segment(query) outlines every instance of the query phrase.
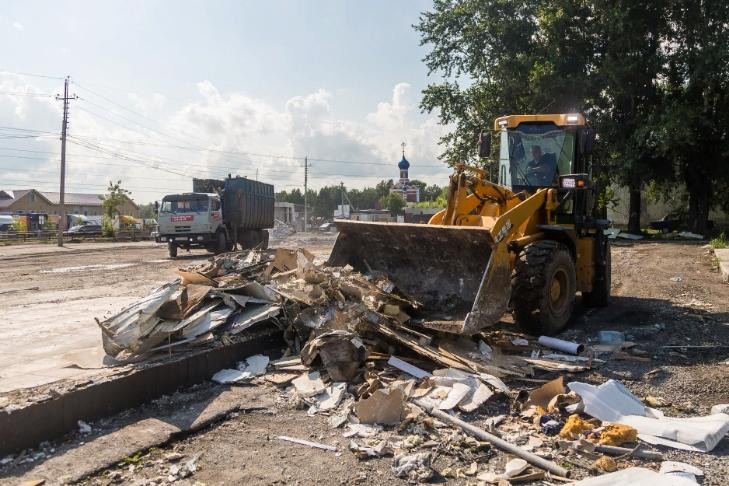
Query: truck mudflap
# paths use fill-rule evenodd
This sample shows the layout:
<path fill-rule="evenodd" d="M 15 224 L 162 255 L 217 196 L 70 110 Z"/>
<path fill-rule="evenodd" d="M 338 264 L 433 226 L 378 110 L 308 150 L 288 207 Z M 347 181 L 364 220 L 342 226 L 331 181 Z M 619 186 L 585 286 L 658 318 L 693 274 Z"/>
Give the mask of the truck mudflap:
<path fill-rule="evenodd" d="M 487 229 L 479 227 L 413 224 L 403 223 L 378 223 L 337 220 L 339 235 L 327 263 L 331 266 L 349 265 L 363 273 L 382 272 L 401 290 L 417 300 L 422 306 L 424 320 L 423 325 L 449 332 L 472 334 L 497 321 L 506 310 L 510 292 L 510 268 L 507 254 L 495 259 L 491 258 L 493 252 L 505 253 L 507 249 L 495 244 L 491 234 Z"/>

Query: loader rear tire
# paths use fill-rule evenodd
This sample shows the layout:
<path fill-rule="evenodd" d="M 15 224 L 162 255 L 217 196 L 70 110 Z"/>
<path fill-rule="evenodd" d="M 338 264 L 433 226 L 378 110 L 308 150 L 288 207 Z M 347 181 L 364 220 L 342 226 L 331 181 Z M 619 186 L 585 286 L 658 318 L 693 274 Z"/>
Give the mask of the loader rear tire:
<path fill-rule="evenodd" d="M 570 320 L 575 303 L 576 283 L 575 264 L 572 255 L 564 244 L 551 240 L 541 240 L 527 246 L 518 256 L 512 278 L 511 306 L 516 323 L 526 332 L 533 335 L 554 335 L 566 326 Z"/>
<path fill-rule="evenodd" d="M 174 243 L 170 242 L 168 242 L 168 251 L 169 257 L 173 259 L 177 257 L 178 252 L 178 248 Z"/>

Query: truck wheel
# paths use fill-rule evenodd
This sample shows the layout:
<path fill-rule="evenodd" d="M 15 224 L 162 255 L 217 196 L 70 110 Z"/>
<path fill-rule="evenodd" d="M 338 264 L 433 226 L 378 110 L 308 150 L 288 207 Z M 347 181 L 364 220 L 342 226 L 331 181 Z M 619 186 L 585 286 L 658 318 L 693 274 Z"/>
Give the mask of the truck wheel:
<path fill-rule="evenodd" d="M 168 244 L 168 251 L 169 257 L 173 259 L 177 257 L 178 249 L 178 248 L 174 243 L 170 242 Z"/>
<path fill-rule="evenodd" d="M 217 232 L 217 241 L 215 254 L 218 254 L 226 252 L 229 250 L 229 247 L 226 235 L 223 231 Z"/>
<path fill-rule="evenodd" d="M 541 240 L 527 246 L 517 259 L 511 285 L 511 305 L 516 323 L 524 330 L 533 335 L 554 335 L 565 327 L 571 318 L 575 302 L 576 284 L 575 264 L 571 254 L 565 245 L 552 240 Z"/>
<path fill-rule="evenodd" d="M 604 235 L 598 238 L 596 251 L 598 252 L 595 257 L 595 272 L 593 284 L 593 290 L 590 292 L 583 292 L 583 301 L 587 306 L 602 307 L 607 305 L 610 297 L 611 287 L 611 253 L 609 241 Z M 604 254 L 604 259 L 599 256 Z"/>

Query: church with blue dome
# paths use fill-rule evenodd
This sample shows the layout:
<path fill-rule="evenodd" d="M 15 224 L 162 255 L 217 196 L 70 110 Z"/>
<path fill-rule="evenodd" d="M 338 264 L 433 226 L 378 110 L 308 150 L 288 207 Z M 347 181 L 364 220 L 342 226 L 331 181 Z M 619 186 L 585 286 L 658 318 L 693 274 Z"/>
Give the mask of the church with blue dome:
<path fill-rule="evenodd" d="M 390 192 L 393 193 L 398 193 L 408 202 L 420 202 L 419 187 L 410 184 L 409 175 L 410 162 L 405 158 L 405 144 L 404 141 L 401 145 L 402 149 L 402 158 L 397 164 L 399 171 L 399 179 L 393 186 Z"/>

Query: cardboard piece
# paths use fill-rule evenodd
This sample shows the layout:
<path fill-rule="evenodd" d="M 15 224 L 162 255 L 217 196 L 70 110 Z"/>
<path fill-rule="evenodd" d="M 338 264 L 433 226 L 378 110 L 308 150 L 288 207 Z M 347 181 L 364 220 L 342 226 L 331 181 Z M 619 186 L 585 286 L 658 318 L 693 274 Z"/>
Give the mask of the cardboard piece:
<path fill-rule="evenodd" d="M 391 389 L 378 389 L 368 398 L 359 400 L 355 406 L 355 411 L 361 423 L 372 424 L 394 425 L 399 423 L 401 419 L 402 410 L 405 399 L 403 392 L 397 388 Z"/>
<path fill-rule="evenodd" d="M 193 284 L 198 285 L 204 285 L 212 287 L 218 287 L 218 282 L 206 276 L 199 272 L 191 271 L 187 271 L 178 269 L 176 273 L 182 277 L 182 284 L 185 285 Z"/>
<path fill-rule="evenodd" d="M 563 377 L 559 377 L 530 392 L 529 397 L 523 408 L 525 409 L 531 406 L 543 407 L 546 410 L 551 400 L 558 395 L 565 393 L 565 388 L 563 382 Z"/>

